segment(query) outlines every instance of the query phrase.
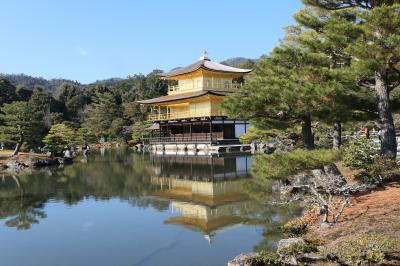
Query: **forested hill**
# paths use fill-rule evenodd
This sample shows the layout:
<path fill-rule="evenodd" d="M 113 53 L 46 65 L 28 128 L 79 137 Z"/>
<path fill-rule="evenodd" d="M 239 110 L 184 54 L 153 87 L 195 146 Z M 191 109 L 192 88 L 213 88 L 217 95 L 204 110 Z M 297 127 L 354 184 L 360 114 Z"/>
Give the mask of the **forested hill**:
<path fill-rule="evenodd" d="M 39 77 L 33 77 L 28 75 L 22 74 L 4 74 L 0 73 L 0 77 L 4 77 L 12 84 L 16 87 L 24 88 L 30 90 L 32 90 L 36 87 L 42 88 L 45 91 L 52 94 L 56 92 L 62 84 L 67 83 L 67 84 L 80 85 L 80 83 L 76 81 L 65 79 L 53 79 L 47 80 L 43 78 Z"/>
<path fill-rule="evenodd" d="M 61 85 L 65 84 L 74 85 L 83 88 L 88 88 L 96 86 L 103 86 L 111 88 L 114 87 L 127 86 L 125 85 L 133 82 L 128 82 L 132 79 L 135 79 L 136 86 L 138 80 L 142 79 L 146 76 L 140 75 L 135 75 L 131 77 L 123 78 L 112 78 L 101 80 L 99 80 L 89 84 L 82 84 L 76 81 L 65 79 L 52 79 L 48 80 L 41 77 L 33 77 L 28 75 L 22 74 L 6 74 L 0 73 L 0 77 L 3 77 L 9 81 L 13 85 L 18 88 L 23 88 L 29 90 L 33 90 L 35 87 L 40 88 L 44 91 L 51 94 L 55 94 L 60 89 Z M 256 60 L 242 57 L 235 57 L 223 61 L 220 63 L 227 65 L 235 67 L 244 68 L 253 68 Z"/>

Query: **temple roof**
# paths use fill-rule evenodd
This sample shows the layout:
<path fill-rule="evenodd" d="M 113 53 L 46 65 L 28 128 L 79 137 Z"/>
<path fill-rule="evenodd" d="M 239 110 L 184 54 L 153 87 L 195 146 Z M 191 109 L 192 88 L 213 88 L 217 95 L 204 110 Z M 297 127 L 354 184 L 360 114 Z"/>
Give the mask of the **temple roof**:
<path fill-rule="evenodd" d="M 228 92 L 208 90 L 206 91 L 197 91 L 185 93 L 169 95 L 163 96 L 156 98 L 145 100 L 137 101 L 138 103 L 145 104 L 150 104 L 161 103 L 179 100 L 194 98 L 203 96 L 209 94 L 219 96 L 226 96 L 230 94 L 229 92 Z"/>
<path fill-rule="evenodd" d="M 201 68 L 211 71 L 217 72 L 232 73 L 241 74 L 245 74 L 251 72 L 251 70 L 249 69 L 242 69 L 229 66 L 225 65 L 215 62 L 209 60 L 209 59 L 205 58 L 198 61 L 190 65 L 165 73 L 160 73 L 159 76 L 164 78 L 176 76 L 193 72 Z"/>

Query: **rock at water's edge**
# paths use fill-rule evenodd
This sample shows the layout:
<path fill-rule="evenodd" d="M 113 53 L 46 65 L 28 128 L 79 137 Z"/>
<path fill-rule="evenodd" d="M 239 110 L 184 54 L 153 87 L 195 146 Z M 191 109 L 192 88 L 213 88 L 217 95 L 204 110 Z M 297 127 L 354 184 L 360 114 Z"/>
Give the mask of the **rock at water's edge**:
<path fill-rule="evenodd" d="M 299 264 L 296 257 L 294 255 L 290 254 L 285 254 L 284 250 L 291 247 L 292 246 L 297 244 L 304 245 L 306 244 L 304 240 L 301 238 L 289 238 L 287 239 L 281 239 L 278 243 L 278 247 L 277 252 L 280 257 L 280 260 L 286 264 L 289 265 L 297 265 Z"/>
<path fill-rule="evenodd" d="M 288 238 L 286 239 L 282 239 L 279 241 L 277 247 L 278 245 L 277 253 L 280 254 L 281 254 L 282 249 L 288 248 L 292 246 L 293 245 L 297 244 L 304 245 L 306 244 L 304 240 L 301 238 Z"/>
<path fill-rule="evenodd" d="M 8 168 L 12 170 L 21 170 L 27 167 L 27 165 L 23 163 L 19 162 L 15 160 L 8 160 L 6 164 L 7 168 Z"/>
<path fill-rule="evenodd" d="M 258 253 L 252 252 L 250 253 L 243 253 L 237 256 L 232 260 L 228 262 L 228 266 L 249 266 L 253 265 L 254 258 L 255 259 L 258 255 Z"/>

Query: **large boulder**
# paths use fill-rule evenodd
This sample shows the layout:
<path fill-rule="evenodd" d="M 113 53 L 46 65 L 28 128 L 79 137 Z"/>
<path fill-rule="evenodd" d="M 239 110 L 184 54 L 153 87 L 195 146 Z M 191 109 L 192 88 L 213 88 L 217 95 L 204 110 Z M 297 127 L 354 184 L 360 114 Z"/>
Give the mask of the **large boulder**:
<path fill-rule="evenodd" d="M 290 238 L 286 239 L 281 239 L 278 243 L 278 245 L 277 252 L 280 257 L 281 261 L 288 265 L 299 265 L 298 261 L 295 254 L 288 253 L 287 251 L 294 248 L 297 245 L 306 245 L 305 241 L 301 238 Z"/>
<path fill-rule="evenodd" d="M 322 169 L 316 169 L 311 171 L 313 176 L 312 180 L 316 185 L 317 188 L 322 188 L 327 191 L 332 191 L 337 188 L 343 187 L 347 183 L 345 178 L 344 177 L 337 168 L 336 165 L 332 164 L 333 165 L 324 166 L 324 168 Z"/>
<path fill-rule="evenodd" d="M 347 182 L 344 176 L 340 172 L 334 164 L 332 164 L 319 169 L 315 169 L 310 171 L 302 172 L 298 174 L 294 175 L 288 179 L 288 184 L 282 192 L 286 195 L 288 190 L 296 193 L 303 188 L 308 186 L 316 188 L 318 190 L 322 190 L 328 192 L 333 195 L 337 195 L 342 188 L 347 186 Z"/>
<path fill-rule="evenodd" d="M 288 238 L 286 239 L 282 239 L 278 242 L 277 247 L 277 252 L 278 254 L 282 254 L 285 249 L 288 249 L 295 245 L 304 245 L 307 243 L 301 238 Z"/>
<path fill-rule="evenodd" d="M 252 252 L 250 253 L 243 253 L 237 256 L 232 260 L 228 262 L 228 266 L 252 266 L 255 259 L 258 255 L 258 253 Z"/>

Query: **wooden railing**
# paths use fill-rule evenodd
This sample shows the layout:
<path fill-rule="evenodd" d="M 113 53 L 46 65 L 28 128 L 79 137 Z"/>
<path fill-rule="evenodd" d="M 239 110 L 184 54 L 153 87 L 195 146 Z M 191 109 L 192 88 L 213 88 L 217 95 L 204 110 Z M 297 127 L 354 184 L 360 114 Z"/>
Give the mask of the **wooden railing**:
<path fill-rule="evenodd" d="M 166 143 L 211 143 L 216 142 L 220 140 L 223 140 L 223 133 L 221 132 L 216 132 L 212 133 L 194 133 L 176 134 L 166 137 L 152 137 L 148 139 L 149 144 Z"/>
<path fill-rule="evenodd" d="M 233 83 L 216 83 L 212 84 L 208 87 L 204 85 L 198 87 L 194 85 L 190 86 L 191 85 L 178 86 L 180 85 L 172 85 L 168 86 L 169 95 L 170 94 L 172 94 L 187 91 L 200 90 L 215 89 L 229 91 L 233 91 L 242 87 L 242 83 L 235 83 L 231 82 Z"/>
<path fill-rule="evenodd" d="M 202 117 L 221 116 L 225 116 L 225 112 L 221 110 L 216 110 L 212 111 L 208 109 L 205 109 L 201 110 L 192 110 L 181 112 L 162 113 L 158 114 L 150 114 L 147 120 L 154 121 L 171 120 L 180 119 L 191 118 Z"/>

